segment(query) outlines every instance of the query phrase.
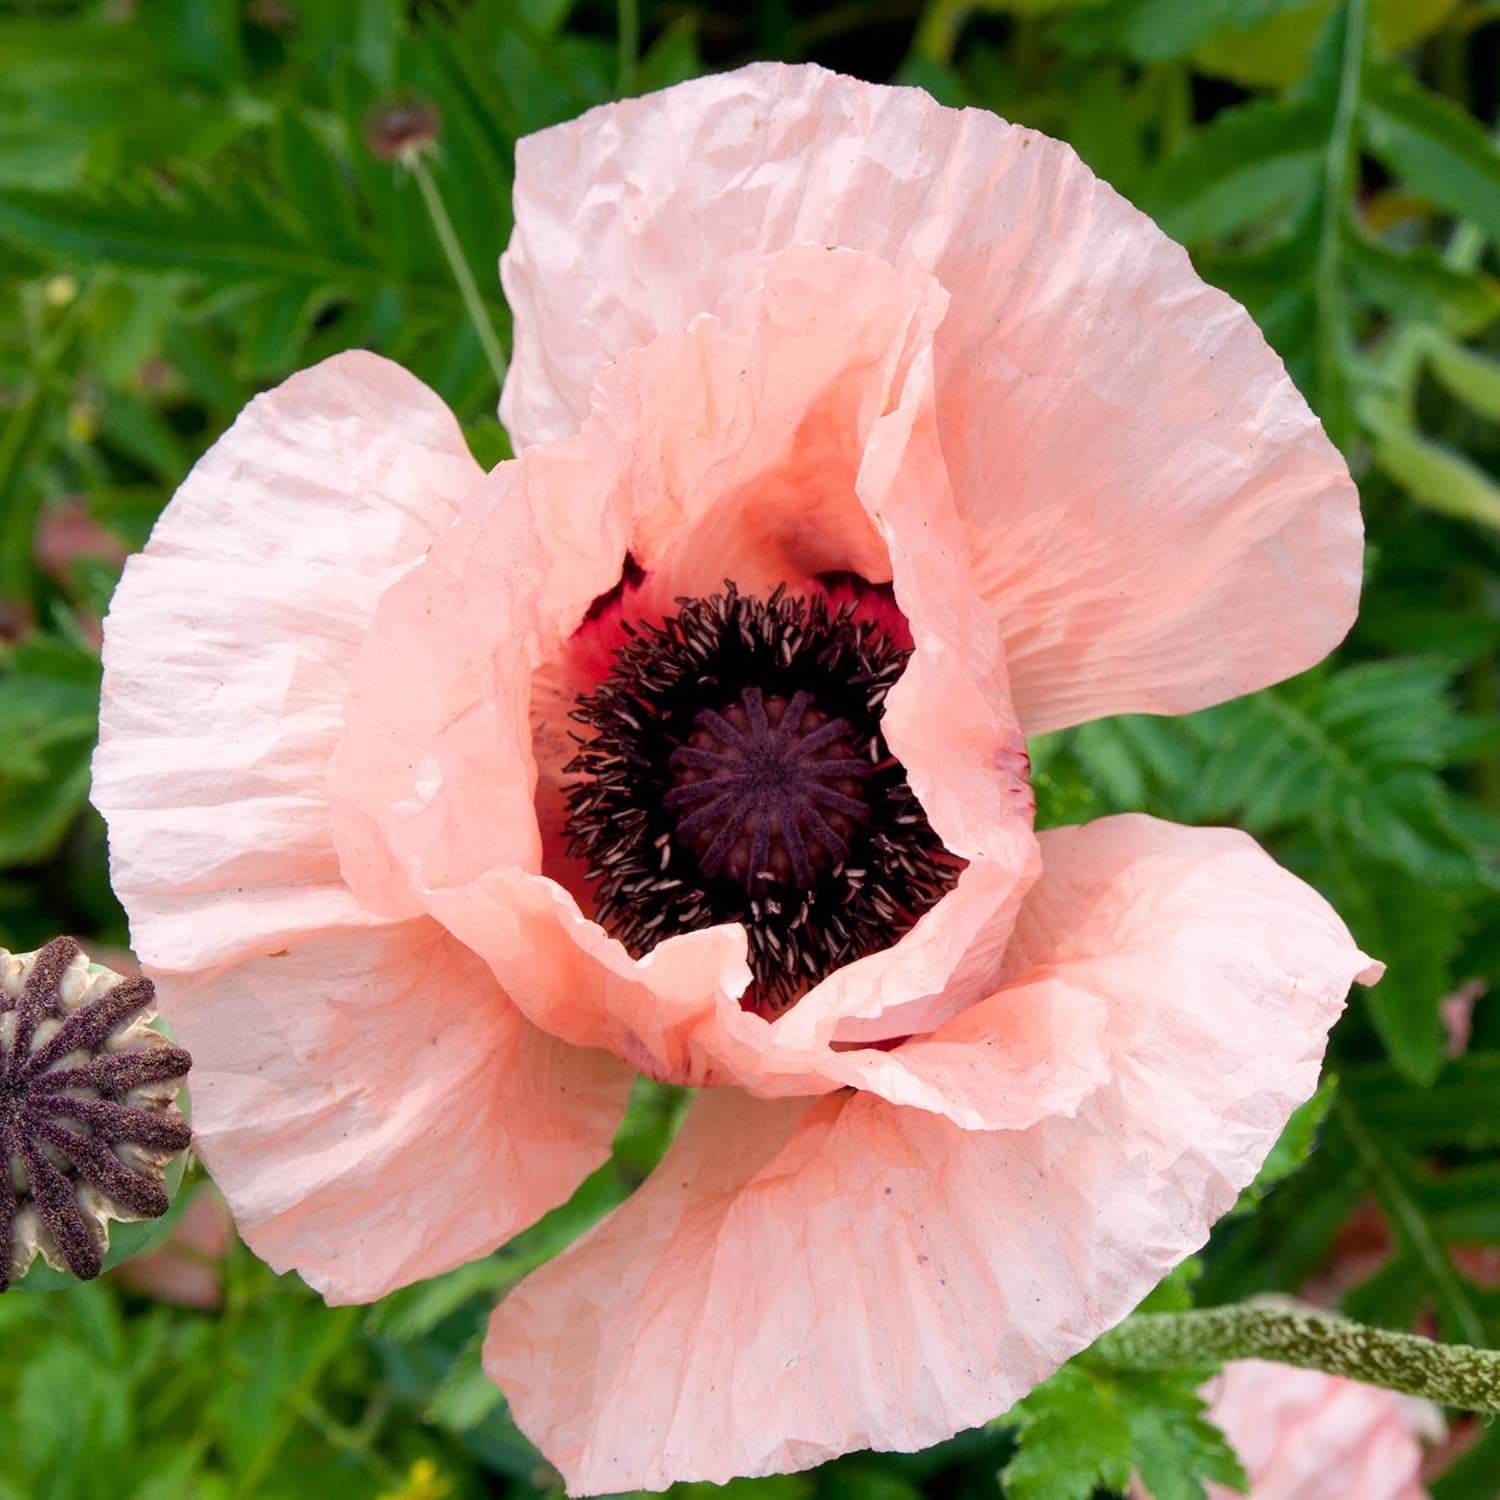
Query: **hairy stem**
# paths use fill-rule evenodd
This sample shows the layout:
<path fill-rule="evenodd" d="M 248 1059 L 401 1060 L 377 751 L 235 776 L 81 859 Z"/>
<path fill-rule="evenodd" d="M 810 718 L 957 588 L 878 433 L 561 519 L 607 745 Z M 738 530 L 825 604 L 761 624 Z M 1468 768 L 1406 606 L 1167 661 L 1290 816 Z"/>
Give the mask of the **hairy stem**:
<path fill-rule="evenodd" d="M 1484 1413 L 1500 1412 L 1500 1354 L 1463 1345 L 1440 1344 L 1418 1336 L 1375 1328 L 1282 1301 L 1259 1300 L 1220 1308 L 1133 1316 L 1097 1341 L 1093 1351 L 1113 1367 L 1128 1370 L 1190 1369 L 1242 1358 L 1260 1358 L 1347 1377 L 1446 1405 Z"/>

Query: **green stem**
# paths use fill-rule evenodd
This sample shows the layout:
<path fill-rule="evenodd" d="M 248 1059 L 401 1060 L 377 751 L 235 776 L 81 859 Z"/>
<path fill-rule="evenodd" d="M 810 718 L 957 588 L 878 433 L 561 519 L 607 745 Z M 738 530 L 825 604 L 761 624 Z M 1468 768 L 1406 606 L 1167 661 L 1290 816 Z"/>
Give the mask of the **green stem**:
<path fill-rule="evenodd" d="M 1178 147 L 1192 125 L 1192 104 L 1189 72 L 1183 64 L 1174 62 L 1162 65 L 1157 74 L 1161 97 L 1161 156 L 1170 156 Z"/>
<path fill-rule="evenodd" d="M 951 62 L 958 38 L 970 11 L 970 0 L 929 0 L 916 29 L 912 45 L 914 53 L 931 61 L 946 65 Z"/>
<path fill-rule="evenodd" d="M 319 1433 L 330 1446 L 347 1454 L 369 1472 L 384 1488 L 399 1489 L 402 1483 L 402 1474 L 370 1446 L 368 1440 L 360 1429 L 349 1429 L 335 1419 L 315 1397 L 310 1395 L 299 1405 L 299 1412 L 305 1421 Z"/>
<path fill-rule="evenodd" d="M 412 153 L 403 159 L 417 183 L 470 318 L 498 384 L 503 386 L 507 371 L 507 359 L 441 196 L 424 158 L 419 153 Z"/>
<path fill-rule="evenodd" d="M 803 57 L 813 48 L 861 31 L 885 25 L 909 22 L 923 10 L 919 0 L 848 0 L 800 21 L 795 26 L 796 56 Z"/>
<path fill-rule="evenodd" d="M 1340 258 L 1344 231 L 1344 220 L 1354 187 L 1358 165 L 1356 125 L 1363 74 L 1367 0 L 1346 0 L 1343 19 L 1344 29 L 1338 98 L 1328 145 L 1325 153 L 1322 214 L 1314 277 L 1318 332 L 1316 359 L 1319 389 L 1324 393 L 1323 414 L 1337 441 L 1347 443 L 1350 428 L 1344 367 L 1344 336 L 1347 320 Z"/>
<path fill-rule="evenodd" d="M 1386 1214 L 1427 1271 L 1447 1323 L 1472 1344 L 1483 1346 L 1489 1342 L 1485 1327 L 1449 1257 L 1438 1242 L 1425 1216 L 1406 1190 L 1398 1174 L 1348 1099 L 1341 1094 L 1335 1102 L 1333 1114 L 1360 1160 Z"/>
<path fill-rule="evenodd" d="M 1442 1404 L 1482 1413 L 1500 1412 L 1500 1354 L 1467 1346 L 1441 1344 L 1418 1336 L 1369 1327 L 1343 1318 L 1280 1302 L 1260 1301 L 1225 1307 L 1176 1313 L 1137 1314 L 1096 1342 L 1094 1352 L 1114 1368 L 1128 1370 L 1169 1370 L 1211 1366 L 1235 1359 L 1259 1358 L 1343 1376 Z"/>
<path fill-rule="evenodd" d="M 639 52 L 640 38 L 640 21 L 638 0 L 617 0 L 617 37 L 618 55 L 616 85 L 616 95 L 622 98 L 632 90 Z"/>
<path fill-rule="evenodd" d="M 354 1308 L 341 1308 L 327 1311 L 324 1332 L 293 1387 L 282 1400 L 267 1435 L 241 1475 L 235 1493 L 242 1497 L 259 1496 L 264 1481 L 275 1467 L 284 1448 L 327 1368 L 346 1347 L 358 1315 Z"/>

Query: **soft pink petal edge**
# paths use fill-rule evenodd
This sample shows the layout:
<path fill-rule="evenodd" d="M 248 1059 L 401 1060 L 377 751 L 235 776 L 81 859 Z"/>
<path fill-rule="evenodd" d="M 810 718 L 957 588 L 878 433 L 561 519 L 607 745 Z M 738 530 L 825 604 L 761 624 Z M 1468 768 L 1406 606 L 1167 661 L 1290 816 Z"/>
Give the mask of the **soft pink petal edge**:
<path fill-rule="evenodd" d="M 1256 1170 L 1291 1112 L 1315 1087 L 1323 1045 L 1351 980 L 1376 973 L 1321 897 L 1274 865 L 1247 836 L 1128 817 L 1043 834 L 1044 874 L 1027 899 L 1014 937 L 1011 982 L 1021 989 L 1046 977 L 1094 993 L 1107 1005 L 1111 1077 L 1076 1109 L 1022 1130 L 968 1133 L 941 1117 L 862 1094 L 766 1103 L 724 1090 L 703 1095 L 658 1171 L 630 1201 L 503 1301 L 492 1320 L 485 1365 L 506 1392 L 517 1420 L 581 1495 L 803 1469 L 855 1448 L 915 1450 L 994 1416 L 1127 1313 L 1172 1265 L 1196 1248 Z"/>
<path fill-rule="evenodd" d="M 194 1055 L 193 1092 L 197 1148 L 224 1193 L 247 1244 L 277 1271 L 296 1270 L 331 1303 L 366 1302 L 489 1253 L 569 1196 L 586 1175 L 605 1162 L 634 1076 L 608 1054 L 577 1050 L 534 1028 L 510 1002 L 485 966 L 430 919 L 305 936 L 284 955 L 250 959 L 222 971 L 167 979 L 176 1034 Z"/>
<path fill-rule="evenodd" d="M 392 928 L 359 902 L 342 879 L 330 829 L 325 777 L 342 721 L 348 674 L 381 595 L 479 495 L 483 476 L 445 404 L 400 367 L 367 353 L 340 354 L 255 400 L 191 473 L 123 578 L 106 623 L 100 747 L 95 758 L 94 800 L 109 824 L 113 880 L 131 921 L 133 945 L 156 978 L 163 1009 L 195 1054 L 196 1139 L 254 1247 L 280 1268 L 296 1266 L 333 1299 L 361 1300 L 485 1252 L 565 1198 L 605 1156 L 628 1091 L 629 1073 L 610 1059 L 570 1053 L 526 1023 L 484 969 L 428 918 Z M 459 1224 L 436 1203 L 426 1225 L 398 1211 L 407 1187 L 418 1209 L 435 1184 L 470 1178 L 478 1208 Z M 444 1127 L 466 1155 L 450 1165 L 446 1140 L 420 1127 L 419 1104 L 446 1121 L 450 1094 L 470 1111 Z M 484 1068 L 471 1048 L 489 1049 L 504 1077 Z"/>
<path fill-rule="evenodd" d="M 576 431 L 598 367 L 707 311 L 734 327 L 760 257 L 797 243 L 841 244 L 934 274 L 954 299 L 935 346 L 942 441 L 982 587 L 1005 633 L 1015 699 L 1029 734 L 1120 711 L 1181 713 L 1257 689 L 1313 665 L 1346 634 L 1357 607 L 1363 545 L 1356 492 L 1344 464 L 1244 309 L 1197 278 L 1184 251 L 1081 163 L 1068 146 L 979 110 L 947 110 L 919 90 L 867 84 L 813 67 L 759 64 L 598 109 L 518 143 L 514 233 L 501 272 L 515 320 L 515 354 L 501 410 L 518 446 Z"/>
<path fill-rule="evenodd" d="M 144 551 L 129 561 L 105 622 L 100 739 L 93 766 L 93 799 L 109 826 L 112 881 L 130 919 L 134 950 L 153 969 L 183 971 L 283 947 L 300 933 L 374 921 L 345 887 L 330 834 L 325 777 L 341 724 L 348 674 L 383 592 L 472 501 L 483 476 L 443 401 L 400 367 L 369 353 L 340 354 L 256 398 L 192 471 L 160 518 Z"/>

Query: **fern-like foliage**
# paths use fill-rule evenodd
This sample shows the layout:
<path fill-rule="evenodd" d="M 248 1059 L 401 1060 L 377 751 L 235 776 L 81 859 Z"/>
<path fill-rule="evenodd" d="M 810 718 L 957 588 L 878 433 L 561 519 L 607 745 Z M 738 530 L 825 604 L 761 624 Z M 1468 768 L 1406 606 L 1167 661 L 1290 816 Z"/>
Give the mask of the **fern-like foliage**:
<path fill-rule="evenodd" d="M 1141 807 L 1182 822 L 1242 825 L 1326 890 L 1368 951 L 1388 962 L 1389 976 L 1368 998 L 1369 1014 L 1397 1062 L 1415 1077 L 1432 1077 L 1440 1059 L 1439 997 L 1456 982 L 1450 968 L 1465 928 L 1467 908 L 1493 884 L 1478 831 L 1467 822 L 1471 809 L 1446 778 L 1496 740 L 1495 724 L 1460 713 L 1452 698 L 1452 664 L 1436 658 L 1393 658 L 1335 670 L 1323 668 L 1272 689 L 1179 720 L 1133 715 L 1086 725 L 1036 745 L 1035 762 L 1042 820 L 1060 821 Z"/>

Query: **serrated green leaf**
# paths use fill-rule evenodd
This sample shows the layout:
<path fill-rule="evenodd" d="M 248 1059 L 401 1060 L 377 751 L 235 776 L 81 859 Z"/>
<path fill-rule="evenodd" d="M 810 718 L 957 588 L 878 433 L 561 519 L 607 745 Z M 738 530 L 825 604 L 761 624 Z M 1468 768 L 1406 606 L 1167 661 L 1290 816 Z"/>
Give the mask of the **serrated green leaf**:
<path fill-rule="evenodd" d="M 1068 1365 L 1015 1406 L 1005 1420 L 1020 1426 L 1020 1448 L 1002 1473 L 1011 1500 L 1089 1500 L 1097 1483 L 1121 1491 L 1129 1485 L 1135 1457 L 1129 1428 L 1116 1400 L 1078 1365 Z"/>
<path fill-rule="evenodd" d="M 288 105 L 281 114 L 276 135 L 278 178 L 284 186 L 290 206 L 298 214 L 311 239 L 317 239 L 336 252 L 361 260 L 365 255 L 349 169 L 327 136 L 314 130 L 301 110 Z"/>
<path fill-rule="evenodd" d="M 1459 909 L 1453 896 L 1424 882 L 1387 870 L 1374 880 L 1370 870 L 1346 858 L 1337 858 L 1322 872 L 1324 889 L 1364 950 L 1387 965 L 1385 975 L 1376 986 L 1356 991 L 1353 1002 L 1369 1016 L 1389 1056 L 1406 1076 L 1421 1083 L 1432 1080 L 1441 1064 L 1443 1037 L 1439 1000 L 1452 983 L 1452 964 L 1460 944 Z"/>
<path fill-rule="evenodd" d="M 1445 700 L 1444 682 L 1451 669 L 1437 662 L 1389 661 L 1304 677 L 1281 687 L 1212 709 L 1193 720 L 1210 749 L 1193 794 L 1194 821 L 1237 820 L 1257 832 L 1317 816 L 1348 832 L 1362 851 L 1393 864 L 1419 878 L 1460 883 L 1479 878 L 1478 858 L 1448 817 L 1449 796 L 1432 769 L 1450 752 L 1458 720 Z"/>
<path fill-rule="evenodd" d="M 1187 1404 L 1141 1402 L 1132 1402 L 1127 1411 L 1137 1470 L 1153 1500 L 1206 1500 L 1204 1478 L 1243 1494 L 1248 1491 L 1248 1478 L 1224 1435 L 1203 1415 L 1207 1403 L 1198 1403 L 1195 1411 Z"/>
<path fill-rule="evenodd" d="M 1007 1492 L 1015 1500 L 1087 1500 L 1098 1486 L 1123 1492 L 1137 1472 L 1158 1500 L 1204 1500 L 1203 1478 L 1244 1491 L 1245 1474 L 1222 1434 L 1205 1418 L 1206 1403 L 1195 1391 L 1203 1373 L 1157 1374 L 1115 1372 L 1084 1357 L 1068 1364 L 1014 1407 L 1002 1421 L 1019 1426 L 1019 1450 L 1002 1473 Z"/>

